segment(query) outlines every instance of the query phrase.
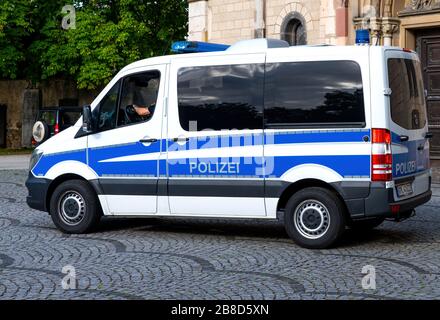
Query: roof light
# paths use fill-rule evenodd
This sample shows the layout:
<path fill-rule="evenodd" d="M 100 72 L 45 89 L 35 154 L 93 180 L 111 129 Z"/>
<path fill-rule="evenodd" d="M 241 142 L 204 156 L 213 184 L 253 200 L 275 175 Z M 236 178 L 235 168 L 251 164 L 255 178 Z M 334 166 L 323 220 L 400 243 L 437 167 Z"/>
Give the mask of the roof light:
<path fill-rule="evenodd" d="M 221 51 L 225 51 L 228 47 L 229 49 L 229 45 L 210 43 L 194 41 L 177 41 L 179 42 L 174 42 L 171 47 L 171 51 L 177 53 L 189 53 L 206 52 Z"/>
<path fill-rule="evenodd" d="M 370 41 L 370 37 L 369 30 L 367 29 L 358 29 L 360 30 L 356 30 L 356 45 L 369 45 Z"/>

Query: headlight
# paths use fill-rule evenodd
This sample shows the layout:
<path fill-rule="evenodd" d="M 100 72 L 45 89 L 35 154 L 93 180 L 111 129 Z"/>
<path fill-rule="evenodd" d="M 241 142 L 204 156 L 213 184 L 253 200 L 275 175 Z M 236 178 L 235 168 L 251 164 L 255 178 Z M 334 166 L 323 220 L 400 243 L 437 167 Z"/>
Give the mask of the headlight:
<path fill-rule="evenodd" d="M 35 149 L 32 154 L 30 160 L 29 167 L 29 171 L 31 171 L 35 166 L 38 162 L 43 154 L 43 152 L 37 149 Z"/>

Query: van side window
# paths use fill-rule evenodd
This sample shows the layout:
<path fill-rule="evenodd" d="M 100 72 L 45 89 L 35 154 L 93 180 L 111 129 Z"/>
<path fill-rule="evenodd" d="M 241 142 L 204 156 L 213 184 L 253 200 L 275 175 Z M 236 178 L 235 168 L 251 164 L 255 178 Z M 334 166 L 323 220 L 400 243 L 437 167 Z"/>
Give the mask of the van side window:
<path fill-rule="evenodd" d="M 261 129 L 263 125 L 263 97 L 264 65 L 260 64 L 244 64 L 240 65 L 231 65 L 181 68 L 178 73 L 178 104 L 180 124 L 184 130 L 191 131 L 233 129 Z"/>
<path fill-rule="evenodd" d="M 118 96 L 120 84 L 119 80 L 107 93 L 100 103 L 98 108 L 93 109 L 95 110 L 99 110 L 98 122 L 97 126 L 99 131 L 103 131 L 115 128 L 116 124 L 117 109 L 118 101 Z"/>
<path fill-rule="evenodd" d="M 265 122 L 268 127 L 287 127 L 291 126 L 320 127 L 324 126 L 337 127 L 347 125 L 364 126 L 365 119 L 362 80 L 360 66 L 352 61 L 318 61 L 314 62 L 295 62 L 266 64 L 265 100 Z"/>
<path fill-rule="evenodd" d="M 150 120 L 153 116 L 157 100 L 160 81 L 160 71 L 154 70 L 129 76 L 123 79 L 119 111 L 118 112 L 118 126 L 137 123 Z"/>

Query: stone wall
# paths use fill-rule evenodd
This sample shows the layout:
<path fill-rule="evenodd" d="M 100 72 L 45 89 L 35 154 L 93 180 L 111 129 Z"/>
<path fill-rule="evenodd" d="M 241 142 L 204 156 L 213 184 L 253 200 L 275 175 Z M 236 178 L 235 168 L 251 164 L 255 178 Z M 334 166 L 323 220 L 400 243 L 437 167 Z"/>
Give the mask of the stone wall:
<path fill-rule="evenodd" d="M 229 44 L 245 39 L 250 39 L 254 38 L 255 22 L 255 0 L 213 0 L 208 2 L 207 13 L 207 33 L 208 41 Z"/>
<path fill-rule="evenodd" d="M 231 44 L 240 40 L 256 38 L 259 28 L 264 27 L 266 37 L 279 39 L 284 19 L 291 13 L 297 13 L 303 17 L 307 34 L 307 44 L 313 44 L 325 43 L 336 44 L 335 25 L 335 3 L 341 2 L 333 0 L 266 0 L 264 12 L 265 24 L 260 26 L 258 18 L 259 14 L 257 8 L 260 1 L 252 0 L 189 0 L 189 40 L 213 42 Z"/>
<path fill-rule="evenodd" d="M 6 136 L 6 146 L 9 148 L 20 148 L 25 146 L 29 146 L 31 139 L 31 124 L 36 115 L 38 105 L 41 108 L 52 106 L 59 106 L 59 99 L 78 99 L 78 105 L 90 104 L 99 92 L 99 90 L 91 91 L 78 90 L 74 82 L 65 80 L 56 80 L 46 81 L 38 84 L 36 88 L 31 86 L 29 82 L 25 80 L 0 80 L 0 105 L 6 105 L 7 111 Z"/>
<path fill-rule="evenodd" d="M 23 94 L 24 90 L 29 86 L 27 81 L 18 80 L 16 81 L 0 81 L 0 105 L 6 105 L 7 110 L 6 137 L 6 143 L 7 147 L 17 148 L 21 147 L 21 141 L 22 137 L 21 133 L 22 123 L 22 110 L 21 106 L 23 99 Z M 4 128 L 0 128 L 2 130 Z"/>

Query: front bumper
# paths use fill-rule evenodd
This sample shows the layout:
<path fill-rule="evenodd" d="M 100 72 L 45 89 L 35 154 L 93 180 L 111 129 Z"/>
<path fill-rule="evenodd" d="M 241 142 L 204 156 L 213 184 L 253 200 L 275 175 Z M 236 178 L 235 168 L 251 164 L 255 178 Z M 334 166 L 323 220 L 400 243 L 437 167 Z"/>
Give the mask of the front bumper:
<path fill-rule="evenodd" d="M 46 198 L 49 187 L 51 181 L 49 179 L 41 178 L 36 178 L 30 171 L 25 184 L 28 190 L 28 195 L 26 199 L 27 204 L 30 208 L 42 211 L 48 211 L 46 204 Z"/>

